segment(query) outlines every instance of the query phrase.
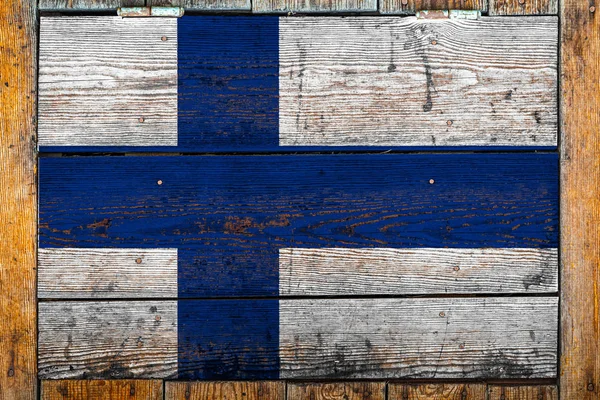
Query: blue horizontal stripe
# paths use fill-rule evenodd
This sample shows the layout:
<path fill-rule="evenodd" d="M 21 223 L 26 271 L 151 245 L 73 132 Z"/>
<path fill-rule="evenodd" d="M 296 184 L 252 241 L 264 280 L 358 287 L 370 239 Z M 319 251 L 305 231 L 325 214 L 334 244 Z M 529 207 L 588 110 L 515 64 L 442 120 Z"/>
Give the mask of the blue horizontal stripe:
<path fill-rule="evenodd" d="M 40 247 L 58 247 L 179 248 L 179 293 L 180 297 L 274 296 L 278 295 L 278 249 L 285 247 L 409 248 L 420 247 L 496 248 L 511 247 L 558 247 L 558 159 L 556 154 L 431 154 L 387 155 L 200 156 L 96 157 L 40 158 L 40 194 L 39 219 Z"/>

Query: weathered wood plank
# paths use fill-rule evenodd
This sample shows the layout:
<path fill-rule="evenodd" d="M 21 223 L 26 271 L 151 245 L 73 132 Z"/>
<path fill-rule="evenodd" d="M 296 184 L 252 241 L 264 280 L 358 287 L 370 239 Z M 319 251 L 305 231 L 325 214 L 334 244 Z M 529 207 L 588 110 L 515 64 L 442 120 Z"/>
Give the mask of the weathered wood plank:
<path fill-rule="evenodd" d="M 555 146 L 557 137 L 557 19 L 553 17 L 525 18 L 483 18 L 479 20 L 449 20 L 443 23 L 418 21 L 414 18 L 379 17 L 375 18 L 286 18 L 280 20 L 280 71 L 279 144 L 285 146 L 347 146 L 351 145 L 410 146 L 490 146 Z"/>
<path fill-rule="evenodd" d="M 34 400 L 37 396 L 36 361 L 35 339 L 36 335 L 35 260 L 37 205 L 37 188 L 35 174 L 35 157 L 37 26 L 36 6 L 34 1 L 8 0 L 0 2 L 0 103 L 0 205 L 0 314 L 0 400 Z"/>
<path fill-rule="evenodd" d="M 316 12 L 356 12 L 377 11 L 377 0 L 317 0 L 313 1 L 297 0 L 254 0 L 252 3 L 252 11 L 262 13 L 276 13 L 299 12 L 305 13 Z"/>
<path fill-rule="evenodd" d="M 558 14 L 558 0 L 489 0 L 489 15 L 554 15 Z"/>
<path fill-rule="evenodd" d="M 39 299 L 83 298 L 177 298 L 177 249 L 97 249 L 52 248 L 38 250 L 38 295 Z"/>
<path fill-rule="evenodd" d="M 287 388 L 287 400 L 303 400 L 307 399 L 316 400 L 385 400 L 385 382 L 344 382 L 342 383 L 288 383 Z"/>
<path fill-rule="evenodd" d="M 187 10 L 193 11 L 216 10 L 251 10 L 251 0 L 146 0 L 146 6 L 176 6 L 183 7 Z"/>
<path fill-rule="evenodd" d="M 149 18 L 89 17 L 45 17 L 41 19 L 40 36 L 39 115 L 39 146 L 98 146 L 107 145 L 140 146 L 177 146 L 177 18 Z"/>
<path fill-rule="evenodd" d="M 245 156 L 53 157 L 40 159 L 40 247 L 123 248 L 178 248 L 178 294 L 184 297 L 275 296 L 279 294 L 279 248 L 494 248 L 498 249 L 515 248 L 549 249 L 558 247 L 558 167 L 556 154 L 510 154 L 414 154 Z M 531 282 L 556 280 L 550 276 L 532 276 Z"/>
<path fill-rule="evenodd" d="M 177 382 L 169 381 L 165 383 L 166 387 L 166 393 L 165 400 L 268 400 L 283 400 L 286 398 L 285 393 L 285 382 L 281 381 L 247 381 L 237 382 L 233 381 L 223 382 Z"/>
<path fill-rule="evenodd" d="M 144 0 L 39 0 L 39 9 L 42 11 L 57 11 L 86 10 L 102 11 L 105 10 L 114 10 L 119 7 L 140 6 L 144 6 Z"/>
<path fill-rule="evenodd" d="M 39 330 L 38 343 L 39 361 L 38 366 L 40 379 L 83 378 L 122 379 L 139 377 L 168 378 L 177 372 L 177 303 L 173 301 L 127 301 L 125 302 L 52 302 L 39 304 Z"/>
<path fill-rule="evenodd" d="M 163 400 L 163 382 L 159 380 L 61 380 L 51 381 L 45 380 L 41 382 L 41 400 L 147 400 Z"/>
<path fill-rule="evenodd" d="M 176 377 L 189 379 L 364 378 L 495 378 L 555 377 L 556 373 L 557 319 L 557 297 L 500 298 L 291 300 L 198 300 L 135 302 L 56 302 L 40 304 L 39 366 L 41 378 L 87 378 Z"/>
<path fill-rule="evenodd" d="M 486 385 L 473 383 L 457 384 L 440 383 L 438 384 L 388 384 L 388 399 L 391 400 L 482 400 L 486 399 Z"/>
<path fill-rule="evenodd" d="M 431 248 L 409 249 L 350 249 L 346 248 L 326 249 L 283 248 L 279 250 L 279 294 L 283 296 L 362 295 L 482 293 L 558 292 L 558 249 L 439 249 Z"/>
<path fill-rule="evenodd" d="M 345 377 L 350 378 L 389 378 L 393 377 L 414 378 L 536 378 L 556 376 L 557 347 L 557 297 L 518 298 L 501 298 L 401 299 L 309 300 L 279 301 L 279 339 L 281 378 Z"/>
<path fill-rule="evenodd" d="M 484 12 L 488 10 L 488 0 L 381 0 L 379 3 L 379 9 L 382 14 L 399 14 L 401 15 L 414 14 L 418 11 L 425 10 L 479 10 Z"/>
<path fill-rule="evenodd" d="M 525 385 L 514 386 L 492 385 L 488 387 L 489 393 L 488 400 L 558 400 L 558 388 L 555 386 L 537 386 L 533 385 L 529 386 Z"/>
<path fill-rule="evenodd" d="M 600 280 L 600 172 L 597 167 L 600 156 L 600 12 L 597 3 L 580 0 L 561 0 L 561 199 L 561 362 L 560 399 L 592 400 L 600 397 L 600 296 L 598 292 Z"/>

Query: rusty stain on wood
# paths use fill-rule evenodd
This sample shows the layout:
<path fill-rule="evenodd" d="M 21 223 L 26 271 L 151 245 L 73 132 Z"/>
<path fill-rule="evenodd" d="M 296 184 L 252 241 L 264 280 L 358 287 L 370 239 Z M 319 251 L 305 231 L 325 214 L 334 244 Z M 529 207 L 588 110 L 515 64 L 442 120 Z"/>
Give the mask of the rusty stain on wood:
<path fill-rule="evenodd" d="M 165 383 L 165 400 L 194 400 L 198 399 L 207 400 L 261 400 L 265 399 L 272 400 L 285 400 L 285 382 L 281 381 L 241 381 L 237 382 L 231 381 L 197 382 L 174 382 L 170 381 Z"/>
<path fill-rule="evenodd" d="M 35 1 L 5 0 L 0 3 L 0 98 L 0 188 L 0 249 L 0 321 L 0 400 L 36 399 L 36 350 L 35 247 L 37 210 L 36 205 L 35 163 L 36 56 L 36 16 Z"/>
<path fill-rule="evenodd" d="M 561 326 L 560 398 L 564 399 L 590 400 L 600 398 L 600 330 L 598 285 L 600 281 L 600 187 L 600 80 L 600 14 L 590 12 L 590 2 L 586 0 L 566 0 L 561 2 L 561 107 L 562 111 L 561 170 Z"/>
<path fill-rule="evenodd" d="M 163 382 L 159 380 L 72 380 L 50 381 L 45 380 L 41 384 L 41 400 L 163 400 Z"/>
<path fill-rule="evenodd" d="M 362 382 L 318 383 L 314 383 L 288 383 L 287 390 L 287 400 L 303 400 L 307 399 L 314 400 L 385 400 L 385 382 Z"/>

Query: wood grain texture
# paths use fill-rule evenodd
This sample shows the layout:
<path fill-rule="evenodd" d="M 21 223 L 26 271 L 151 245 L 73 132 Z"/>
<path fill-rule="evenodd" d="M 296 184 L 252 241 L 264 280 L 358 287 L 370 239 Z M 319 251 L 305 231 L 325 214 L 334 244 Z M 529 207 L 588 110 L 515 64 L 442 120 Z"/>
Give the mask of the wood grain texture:
<path fill-rule="evenodd" d="M 541 386 L 529 385 L 512 386 L 490 385 L 488 389 L 489 395 L 488 400 L 558 400 L 558 388 L 555 386 Z"/>
<path fill-rule="evenodd" d="M 285 393 L 285 382 L 281 381 L 230 381 L 224 382 L 220 381 L 212 382 L 179 382 L 167 381 L 165 384 L 165 400 L 283 400 L 286 398 Z"/>
<path fill-rule="evenodd" d="M 237 10 L 244 11 L 251 10 L 251 0 L 146 0 L 146 6 L 176 6 L 183 7 L 187 10 L 192 11 L 219 10 L 231 10 L 229 11 Z"/>
<path fill-rule="evenodd" d="M 62 249 L 38 249 L 38 299 L 95 298 L 177 298 L 177 249 L 97 249 L 66 248 Z"/>
<path fill-rule="evenodd" d="M 177 372 L 177 303 L 173 301 L 75 302 L 70 302 L 52 302 L 39 304 L 39 334 L 38 341 L 39 363 L 39 378 L 46 379 L 100 378 L 104 379 L 143 378 L 167 378 Z"/>
<path fill-rule="evenodd" d="M 36 302 L 35 289 L 36 263 L 35 258 L 37 207 L 37 188 L 35 174 L 36 162 L 35 155 L 37 26 L 35 1 L 5 0 L 0 3 L 0 101 L 0 210 L 0 317 L 2 321 L 0 328 L 0 400 L 34 400 L 37 395 L 36 364 Z"/>
<path fill-rule="evenodd" d="M 600 157 L 600 29 L 600 14 L 598 3 L 593 10 L 590 2 L 581 0 L 566 0 L 561 2 L 561 212 L 561 360 L 560 398 L 565 399 L 590 400 L 600 398 L 600 244 L 600 170 L 598 164 Z"/>
<path fill-rule="evenodd" d="M 280 23 L 280 71 L 279 144 L 286 146 L 557 146 L 557 17 L 519 18 L 486 17 L 476 20 L 419 21 L 414 18 L 375 17 L 332 18 L 307 17 L 303 18 L 281 18 Z"/>
<path fill-rule="evenodd" d="M 558 0 L 489 0 L 489 15 L 558 15 Z"/>
<path fill-rule="evenodd" d="M 287 388 L 287 400 L 304 400 L 308 399 L 313 400 L 385 400 L 385 382 L 344 382 L 342 383 L 288 383 Z"/>
<path fill-rule="evenodd" d="M 488 10 L 488 1 L 484 0 L 381 0 L 379 3 L 379 9 L 382 14 L 396 14 L 405 15 L 414 14 L 418 11 L 425 10 L 479 10 L 484 12 Z"/>
<path fill-rule="evenodd" d="M 362 295 L 489 293 L 558 292 L 558 249 L 439 249 L 431 248 L 409 249 L 319 249 L 285 248 L 279 250 L 279 294 L 283 296 Z"/>
<path fill-rule="evenodd" d="M 147 18 L 89 17 L 45 17 L 41 19 L 40 38 L 39 107 L 39 146 L 88 146 L 95 145 L 162 146 L 177 146 L 177 18 Z"/>
<path fill-rule="evenodd" d="M 310 1 L 304 0 L 255 0 L 251 2 L 253 12 L 268 13 L 275 13 L 298 12 L 306 13 L 317 12 L 356 12 L 377 11 L 377 0 L 314 0 Z"/>
<path fill-rule="evenodd" d="M 159 380 L 57 380 L 53 381 L 47 380 L 41 381 L 41 400 L 163 400 L 163 382 Z"/>
<path fill-rule="evenodd" d="M 279 304 L 279 338 L 281 378 L 362 378 L 366 379 L 413 378 L 550 378 L 556 376 L 558 311 L 556 297 L 513 298 L 394 299 L 282 300 Z"/>
<path fill-rule="evenodd" d="M 429 384 L 406 384 L 392 383 L 388 385 L 388 400 L 483 400 L 487 400 L 486 388 L 485 384 L 470 383 L 462 384 L 441 383 Z"/>
<path fill-rule="evenodd" d="M 86 10 L 102 11 L 115 10 L 120 7 L 144 6 L 144 0 L 39 0 L 39 9 L 42 11 L 57 11 Z"/>

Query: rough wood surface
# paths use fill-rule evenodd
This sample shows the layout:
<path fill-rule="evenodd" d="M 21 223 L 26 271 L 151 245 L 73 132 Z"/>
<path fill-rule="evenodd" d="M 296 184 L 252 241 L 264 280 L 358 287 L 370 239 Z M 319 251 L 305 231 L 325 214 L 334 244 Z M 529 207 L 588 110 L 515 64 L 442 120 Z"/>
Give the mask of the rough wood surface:
<path fill-rule="evenodd" d="M 518 18 L 486 17 L 479 20 L 448 20 L 443 23 L 418 21 L 414 18 L 379 17 L 335 18 L 305 17 L 280 19 L 279 144 L 286 146 L 557 146 L 557 47 L 558 21 L 556 17 Z"/>
<path fill-rule="evenodd" d="M 439 249 L 431 248 L 409 249 L 319 249 L 285 248 L 279 250 L 279 294 L 284 296 L 361 295 L 489 293 L 558 292 L 558 249 Z"/>
<path fill-rule="evenodd" d="M 39 375 L 41 379 L 74 378 L 92 378 L 117 379 L 143 377 L 164 378 L 172 376 L 177 371 L 177 302 L 171 301 L 73 302 L 52 302 L 39 304 L 39 340 L 38 344 L 39 358 Z"/>
<path fill-rule="evenodd" d="M 474 383 L 462 384 L 439 383 L 433 384 L 398 384 L 392 383 L 388 385 L 388 400 L 482 400 L 486 399 L 486 385 Z"/>
<path fill-rule="evenodd" d="M 117 249 L 113 248 L 97 249 L 73 248 L 38 249 L 38 295 L 39 299 L 86 298 L 177 298 L 177 249 Z"/>
<path fill-rule="evenodd" d="M 97 11 L 106 10 L 114 10 L 120 7 L 140 6 L 144 6 L 144 0 L 39 0 L 39 9 L 42 11 L 57 11 L 86 10 L 93 10 Z"/>
<path fill-rule="evenodd" d="M 557 297 L 510 298 L 391 299 L 292 300 L 279 302 L 279 339 L 281 378 L 304 378 L 302 379 L 333 377 L 374 379 L 401 378 L 548 378 L 556 377 L 557 348 Z"/>
<path fill-rule="evenodd" d="M 225 382 L 175 382 L 169 381 L 165 383 L 165 400 L 283 400 L 286 398 L 285 393 L 285 382 L 281 381 L 243 381 L 235 382 L 231 381 Z"/>
<path fill-rule="evenodd" d="M 558 14 L 558 0 L 489 0 L 489 15 L 554 15 Z"/>
<path fill-rule="evenodd" d="M 252 0 L 252 10 L 255 12 L 266 13 L 273 12 L 277 13 L 292 12 L 300 12 L 304 13 L 317 12 L 356 12 L 377 11 L 377 0 L 314 0 L 310 1 L 306 0 Z"/>
<path fill-rule="evenodd" d="M 314 400 L 385 400 L 385 382 L 344 382 L 342 383 L 288 383 L 287 388 L 287 400 L 303 400 L 307 399 Z"/>
<path fill-rule="evenodd" d="M 40 40 L 39 105 L 38 142 L 40 146 L 86 146 L 97 145 L 160 146 L 177 146 L 177 18 L 148 18 L 88 17 L 45 17 L 41 19 Z"/>
<path fill-rule="evenodd" d="M 163 400 L 163 382 L 159 380 L 59 380 L 53 381 L 45 380 L 41 382 L 41 400 Z"/>
<path fill-rule="evenodd" d="M 508 386 L 492 385 L 488 387 L 489 395 L 488 400 L 558 400 L 558 388 L 555 386 L 529 386 L 525 385 L 515 386 Z M 566 397 L 567 400 L 576 398 Z"/>
<path fill-rule="evenodd" d="M 36 39 L 37 33 L 36 6 L 34 1 L 4 0 L 0 4 L 0 93 L 0 205 L 0 320 L 0 400 L 34 400 L 37 395 L 36 364 L 36 331 L 35 260 L 37 204 L 35 169 L 36 79 Z"/>
<path fill-rule="evenodd" d="M 561 133 L 561 361 L 560 398 L 567 400 L 590 400 L 600 398 L 600 244 L 600 171 L 598 165 L 600 157 L 600 9 L 585 0 L 566 0 L 561 2 Z"/>
<path fill-rule="evenodd" d="M 418 11 L 423 10 L 479 10 L 484 12 L 488 10 L 488 1 L 484 0 L 381 0 L 379 3 L 380 12 L 384 14 L 400 14 L 404 15 L 409 14 L 414 14 Z"/>
<path fill-rule="evenodd" d="M 186 11 L 188 10 L 192 11 L 215 10 L 251 10 L 251 0 L 146 0 L 146 6 L 175 6 L 184 7 Z"/>

